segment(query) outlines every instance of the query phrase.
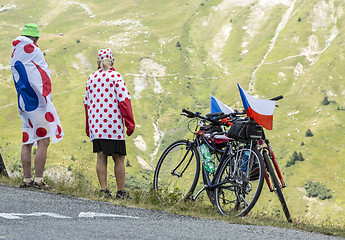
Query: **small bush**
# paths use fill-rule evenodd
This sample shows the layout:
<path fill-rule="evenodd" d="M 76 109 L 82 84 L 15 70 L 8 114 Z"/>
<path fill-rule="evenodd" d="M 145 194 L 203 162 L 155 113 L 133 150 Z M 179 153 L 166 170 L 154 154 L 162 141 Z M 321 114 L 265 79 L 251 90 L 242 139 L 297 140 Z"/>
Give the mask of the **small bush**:
<path fill-rule="evenodd" d="M 306 132 L 306 137 L 313 137 L 313 134 L 311 130 L 309 128 Z"/>
<path fill-rule="evenodd" d="M 132 167 L 132 166 L 129 161 L 127 158 L 126 167 Z"/>
<path fill-rule="evenodd" d="M 317 197 L 322 200 L 324 200 L 332 198 L 332 194 L 331 190 L 321 183 L 320 182 L 308 181 L 304 186 L 307 192 L 307 196 L 310 197 Z"/>
<path fill-rule="evenodd" d="M 327 95 L 326 98 L 325 96 L 321 103 L 323 105 L 329 105 L 330 104 L 330 100 L 329 102 Z"/>
<path fill-rule="evenodd" d="M 292 156 L 291 156 L 286 165 L 286 167 L 289 167 L 295 164 L 297 160 L 298 161 L 303 161 L 305 160 L 301 152 L 297 153 L 295 150 Z"/>

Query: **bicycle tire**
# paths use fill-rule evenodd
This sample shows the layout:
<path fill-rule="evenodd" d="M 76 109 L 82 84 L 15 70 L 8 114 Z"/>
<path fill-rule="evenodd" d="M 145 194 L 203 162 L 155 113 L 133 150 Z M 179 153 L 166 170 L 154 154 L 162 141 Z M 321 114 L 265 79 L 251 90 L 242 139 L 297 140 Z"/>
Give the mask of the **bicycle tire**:
<path fill-rule="evenodd" d="M 276 193 L 280 202 L 284 213 L 288 222 L 292 222 L 291 216 L 286 202 L 283 194 L 281 185 L 280 185 L 275 173 L 268 155 L 266 151 L 264 149 L 263 154 L 263 156 L 267 170 L 273 183 L 274 190 Z"/>
<path fill-rule="evenodd" d="M 191 196 L 195 189 L 199 178 L 200 170 L 200 157 L 198 152 L 195 146 L 190 146 L 192 142 L 185 140 L 178 140 L 167 147 L 162 154 L 157 164 L 154 175 L 153 185 L 155 192 L 163 195 L 166 194 L 174 193 L 176 200 L 187 199 Z M 188 152 L 188 147 L 190 148 Z"/>
<path fill-rule="evenodd" d="M 216 184 L 222 184 L 215 189 L 215 196 L 218 209 L 221 214 L 227 216 L 227 215 L 244 216 L 254 207 L 262 191 L 264 179 L 264 163 L 261 155 L 256 148 L 252 147 L 252 149 L 247 148 L 243 148 L 227 159 L 221 167 L 221 170 L 216 180 Z M 246 170 L 242 170 L 239 163 L 236 168 L 234 163 L 238 163 L 245 151 L 251 151 L 250 154 L 249 164 Z M 237 168 L 237 172 L 233 170 Z"/>

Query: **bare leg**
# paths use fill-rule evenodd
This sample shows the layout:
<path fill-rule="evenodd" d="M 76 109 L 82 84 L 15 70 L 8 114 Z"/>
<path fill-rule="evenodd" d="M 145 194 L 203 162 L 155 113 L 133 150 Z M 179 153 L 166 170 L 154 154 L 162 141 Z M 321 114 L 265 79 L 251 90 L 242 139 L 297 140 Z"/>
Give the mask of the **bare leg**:
<path fill-rule="evenodd" d="M 32 144 L 28 144 L 26 145 L 22 145 L 21 156 L 22 168 L 23 166 L 23 172 L 24 178 L 32 178 L 31 167 L 31 160 Z"/>
<path fill-rule="evenodd" d="M 98 152 L 97 155 L 97 162 L 96 169 L 98 178 L 101 188 L 101 190 L 106 190 L 107 188 L 107 155 L 103 154 L 103 152 Z"/>
<path fill-rule="evenodd" d="M 35 177 L 38 178 L 42 178 L 46 161 L 47 155 L 47 150 L 50 142 L 50 138 L 44 138 L 46 139 L 42 139 L 37 142 L 37 149 L 34 161 L 35 167 Z"/>
<path fill-rule="evenodd" d="M 114 171 L 116 179 L 117 187 L 117 189 L 118 191 L 125 190 L 125 163 L 124 165 L 125 156 L 122 156 L 117 154 L 113 154 L 112 157 L 115 163 L 114 166 Z"/>

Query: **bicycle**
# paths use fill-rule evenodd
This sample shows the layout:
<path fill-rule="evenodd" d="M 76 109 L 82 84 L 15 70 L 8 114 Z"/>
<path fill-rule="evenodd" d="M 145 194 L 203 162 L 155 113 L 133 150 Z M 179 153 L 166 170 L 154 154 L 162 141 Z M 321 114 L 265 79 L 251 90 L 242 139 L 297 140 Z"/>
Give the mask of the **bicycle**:
<path fill-rule="evenodd" d="M 264 178 L 264 165 L 262 157 L 257 148 L 254 142 L 247 146 L 243 146 L 228 137 L 225 149 L 212 146 L 212 138 L 217 135 L 224 135 L 227 131 L 215 132 L 208 135 L 199 130 L 206 126 L 206 120 L 216 126 L 222 123 L 218 120 L 228 117 L 237 117 L 238 113 L 225 114 L 221 113 L 213 114 L 208 114 L 205 116 L 183 109 L 182 111 L 186 117 L 199 119 L 199 123 L 195 128 L 193 141 L 185 140 L 178 140 L 167 147 L 161 156 L 157 164 L 155 171 L 153 185 L 156 192 L 174 193 L 182 199 L 188 199 L 195 200 L 205 189 L 213 205 L 215 199 L 219 211 L 223 214 L 231 205 L 231 211 L 237 213 L 237 216 L 244 216 L 253 208 L 260 195 L 262 189 Z M 201 144 L 206 144 L 210 150 L 217 159 L 218 165 L 213 173 L 208 173 L 203 162 L 201 166 L 203 178 L 204 186 L 193 196 L 194 191 L 197 185 L 200 174 L 200 156 L 199 149 Z M 243 169 L 244 165 L 241 161 L 245 153 L 248 153 L 248 157 L 245 170 Z M 229 198 L 225 193 L 232 192 Z M 256 141 L 252 139 L 246 139 L 250 141 Z"/>
<path fill-rule="evenodd" d="M 271 192 L 275 192 L 281 204 L 284 213 L 286 218 L 289 222 L 292 222 L 291 216 L 282 191 L 282 188 L 285 188 L 286 186 L 284 181 L 280 170 L 274 153 L 270 144 L 270 143 L 269 139 L 267 139 L 264 132 L 263 131 L 263 135 L 262 142 L 260 142 L 261 148 L 260 146 L 259 150 L 263 157 L 265 164 L 266 168 L 265 177 L 266 182 L 270 191 Z M 283 96 L 279 96 L 274 98 L 270 99 L 275 101 L 279 100 L 283 98 Z M 270 178 L 271 178 L 273 185 L 273 187 L 271 183 Z M 273 163 L 273 167 L 271 163 L 271 161 Z M 279 177 L 279 182 L 278 180 Z"/>
<path fill-rule="evenodd" d="M 256 142 L 259 146 L 259 151 L 263 158 L 265 166 L 265 180 L 270 191 L 276 193 L 281 204 L 284 213 L 286 218 L 289 222 L 292 222 L 290 213 L 283 194 L 282 189 L 286 187 L 285 183 L 280 170 L 276 159 L 269 141 L 266 137 L 263 128 L 258 130 L 262 132 L 256 135 L 260 136 L 261 134 L 261 138 Z M 277 101 L 283 98 L 281 94 L 280 96 L 270 99 Z M 242 136 L 231 136 L 234 138 L 240 140 Z M 239 132 L 240 130 L 236 129 L 235 132 Z M 241 128 L 240 123 L 237 128 Z M 228 133 L 229 136 L 230 129 Z M 244 125 L 242 128 L 244 129 Z M 255 120 L 250 120 L 253 121 Z M 278 180 L 279 177 L 279 182 Z M 273 182 L 273 187 L 272 185 Z"/>

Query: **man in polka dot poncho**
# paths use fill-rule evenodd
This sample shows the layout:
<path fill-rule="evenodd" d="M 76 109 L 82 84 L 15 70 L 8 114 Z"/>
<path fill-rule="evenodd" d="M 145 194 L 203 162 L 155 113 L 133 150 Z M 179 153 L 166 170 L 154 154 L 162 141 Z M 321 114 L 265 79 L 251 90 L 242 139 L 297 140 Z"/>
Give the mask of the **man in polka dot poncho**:
<path fill-rule="evenodd" d="M 128 194 L 125 190 L 125 167 L 124 162 L 126 154 L 126 150 L 124 128 L 126 126 L 126 132 L 128 136 L 133 134 L 135 126 L 131 104 L 131 97 L 124 81 L 120 73 L 113 68 L 113 55 L 110 49 L 102 49 L 98 51 L 98 70 L 92 73 L 87 80 L 84 102 L 86 117 L 86 133 L 90 138 L 93 143 L 93 152 L 97 153 L 97 160 L 96 169 L 102 195 L 110 197 L 111 193 L 107 188 L 107 157 L 111 155 L 115 163 L 114 169 L 117 185 L 117 193 L 116 198 L 129 198 Z"/>
<path fill-rule="evenodd" d="M 21 188 L 32 187 L 43 189 L 51 189 L 48 185 L 44 183 L 43 178 L 44 167 L 46 162 L 47 150 L 51 137 L 53 143 L 60 141 L 64 135 L 56 110 L 52 102 L 51 92 L 52 88 L 51 86 L 50 71 L 42 52 L 37 46 L 37 42 L 39 38 L 39 30 L 37 25 L 31 23 L 25 25 L 21 36 L 12 41 L 12 45 L 11 68 L 18 97 L 18 105 L 19 111 L 23 124 L 22 129 L 23 133 L 22 144 L 21 158 L 24 176 L 24 180 L 20 186 Z M 35 168 L 35 181 L 32 180 L 31 165 L 31 154 L 33 144 L 37 144 L 37 149 L 34 162 Z"/>

